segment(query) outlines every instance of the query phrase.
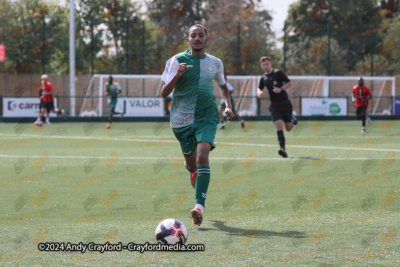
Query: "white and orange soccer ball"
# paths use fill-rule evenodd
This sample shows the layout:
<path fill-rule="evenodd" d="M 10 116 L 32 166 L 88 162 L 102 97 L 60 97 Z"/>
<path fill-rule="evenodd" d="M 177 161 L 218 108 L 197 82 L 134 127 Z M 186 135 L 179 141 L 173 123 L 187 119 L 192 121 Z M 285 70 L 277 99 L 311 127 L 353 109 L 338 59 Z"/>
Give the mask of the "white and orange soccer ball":
<path fill-rule="evenodd" d="M 187 230 L 184 224 L 180 221 L 172 218 L 168 218 L 159 223 L 159 224 L 156 229 L 155 234 L 157 242 L 160 243 L 167 245 L 173 245 L 177 243 L 185 244 L 186 241 L 188 237 Z"/>

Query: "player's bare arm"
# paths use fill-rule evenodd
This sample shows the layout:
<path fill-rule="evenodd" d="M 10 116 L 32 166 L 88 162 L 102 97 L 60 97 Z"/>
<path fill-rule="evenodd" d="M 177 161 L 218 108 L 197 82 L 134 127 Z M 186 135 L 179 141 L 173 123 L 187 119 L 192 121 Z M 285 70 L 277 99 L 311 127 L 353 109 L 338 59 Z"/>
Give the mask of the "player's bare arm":
<path fill-rule="evenodd" d="M 164 85 L 161 90 L 161 94 L 163 98 L 166 98 L 173 90 L 179 77 L 183 74 L 185 73 L 188 68 L 187 64 L 185 63 L 181 63 L 178 65 L 178 69 L 177 72 L 170 81 L 165 84 Z"/>
<path fill-rule="evenodd" d="M 226 106 L 225 111 L 226 115 L 228 120 L 231 121 L 234 115 L 232 111 L 232 106 L 231 106 L 229 90 L 226 84 L 220 86 L 220 92 L 222 97 L 224 101 Z"/>
<path fill-rule="evenodd" d="M 291 82 L 289 82 L 283 85 L 283 86 L 279 88 L 280 87 L 274 87 L 273 92 L 275 93 L 279 93 L 283 91 L 284 90 L 285 90 L 291 86 Z"/>
<path fill-rule="evenodd" d="M 263 98 L 264 97 L 264 93 L 263 90 L 262 90 L 259 88 L 257 88 L 257 97 L 259 98 Z"/>
<path fill-rule="evenodd" d="M 53 94 L 52 90 L 51 92 L 43 92 L 42 95 L 44 96 L 49 95 L 53 95 Z"/>

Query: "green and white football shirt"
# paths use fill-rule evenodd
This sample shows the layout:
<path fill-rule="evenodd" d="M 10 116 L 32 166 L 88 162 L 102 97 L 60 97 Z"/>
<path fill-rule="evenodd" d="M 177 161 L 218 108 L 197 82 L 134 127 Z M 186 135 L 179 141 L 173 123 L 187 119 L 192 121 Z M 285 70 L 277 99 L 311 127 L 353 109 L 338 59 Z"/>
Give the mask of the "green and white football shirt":
<path fill-rule="evenodd" d="M 111 98 L 116 98 L 118 95 L 118 91 L 121 91 L 120 85 L 118 83 L 114 82 L 111 84 L 110 85 L 107 81 L 105 84 L 106 90 L 108 94 Z"/>
<path fill-rule="evenodd" d="M 220 85 L 225 85 L 223 62 L 221 60 L 211 55 L 207 54 L 202 58 L 191 55 L 188 50 L 176 55 L 169 60 L 169 65 L 163 78 L 164 83 L 169 82 L 177 72 L 179 63 L 186 63 L 188 68 L 184 74 L 178 78 L 177 82 L 174 89 L 171 110 L 171 117 L 170 119 L 172 128 L 179 128 L 187 126 L 199 121 L 206 121 L 218 123 L 219 117 L 218 109 L 214 101 L 213 88 L 213 79 Z"/>

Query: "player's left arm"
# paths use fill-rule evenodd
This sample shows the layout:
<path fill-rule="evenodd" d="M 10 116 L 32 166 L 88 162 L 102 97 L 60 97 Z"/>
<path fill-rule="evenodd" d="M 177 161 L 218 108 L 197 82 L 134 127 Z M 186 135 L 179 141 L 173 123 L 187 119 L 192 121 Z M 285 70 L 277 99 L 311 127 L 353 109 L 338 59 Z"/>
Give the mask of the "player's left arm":
<path fill-rule="evenodd" d="M 122 93 L 122 91 L 120 86 L 118 83 L 117 93 L 118 95 Z"/>
<path fill-rule="evenodd" d="M 216 80 L 218 84 L 220 89 L 220 93 L 224 101 L 226 106 L 225 110 L 225 114 L 226 114 L 228 120 L 230 121 L 232 120 L 234 115 L 232 111 L 232 107 L 230 99 L 230 95 L 229 90 L 226 84 L 226 82 L 224 76 L 224 68 L 222 62 L 220 62 L 220 67 L 217 73 L 216 72 L 215 80 Z"/>
<path fill-rule="evenodd" d="M 220 93 L 225 103 L 226 109 L 225 107 L 225 112 L 228 120 L 231 121 L 233 117 L 232 107 L 230 99 L 230 95 L 229 90 L 226 84 L 224 84 L 219 86 L 220 90 Z"/>
<path fill-rule="evenodd" d="M 53 88 L 52 84 L 49 83 L 48 89 L 49 88 L 48 92 L 45 92 L 45 95 L 53 95 L 54 90 L 54 86 Z"/>
<path fill-rule="evenodd" d="M 372 97 L 372 94 L 368 86 L 367 88 L 366 97 L 366 102 L 367 100 L 369 105 L 369 101 Z"/>
<path fill-rule="evenodd" d="M 280 87 L 274 87 L 273 91 L 274 93 L 278 93 L 282 92 L 282 91 L 287 89 L 291 86 L 291 82 L 287 76 L 283 72 L 279 72 L 280 76 L 280 79 L 282 79 L 283 83 L 284 84 Z"/>

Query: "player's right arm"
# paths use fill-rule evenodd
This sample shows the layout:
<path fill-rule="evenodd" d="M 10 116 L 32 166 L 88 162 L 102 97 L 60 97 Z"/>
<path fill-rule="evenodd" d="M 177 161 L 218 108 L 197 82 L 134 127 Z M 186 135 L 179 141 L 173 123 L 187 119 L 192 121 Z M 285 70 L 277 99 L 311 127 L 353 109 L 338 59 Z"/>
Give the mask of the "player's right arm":
<path fill-rule="evenodd" d="M 257 88 L 257 97 L 260 98 L 264 97 L 264 92 L 259 88 Z"/>
<path fill-rule="evenodd" d="M 107 96 L 108 95 L 107 84 L 108 83 L 104 84 L 104 94 Z"/>
<path fill-rule="evenodd" d="M 263 90 L 265 86 L 263 82 L 263 78 L 261 76 L 259 83 L 259 87 L 257 89 L 257 97 L 260 98 L 264 97 L 264 93 Z"/>
<path fill-rule="evenodd" d="M 171 63 L 169 67 L 167 77 L 163 86 L 161 90 L 161 94 L 163 98 L 166 98 L 173 90 L 179 77 L 183 74 L 185 73 L 188 68 L 187 64 L 185 63 L 179 63 L 176 59 L 171 62 Z"/>
<path fill-rule="evenodd" d="M 44 96 L 43 94 L 43 90 L 40 86 L 39 91 L 39 99 L 43 100 Z"/>
<path fill-rule="evenodd" d="M 356 99 L 356 91 L 355 87 L 353 87 L 352 94 L 352 102 L 355 103 Z"/>

